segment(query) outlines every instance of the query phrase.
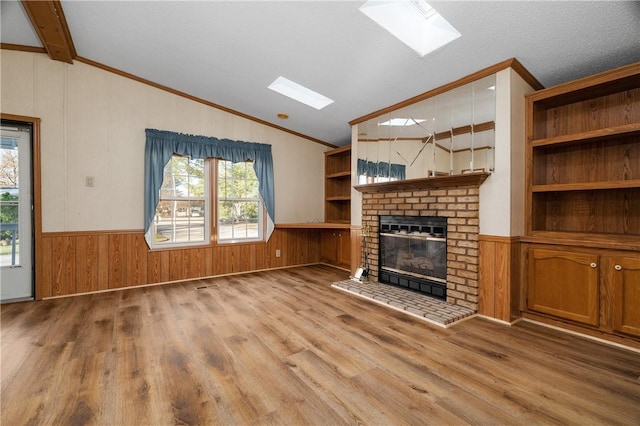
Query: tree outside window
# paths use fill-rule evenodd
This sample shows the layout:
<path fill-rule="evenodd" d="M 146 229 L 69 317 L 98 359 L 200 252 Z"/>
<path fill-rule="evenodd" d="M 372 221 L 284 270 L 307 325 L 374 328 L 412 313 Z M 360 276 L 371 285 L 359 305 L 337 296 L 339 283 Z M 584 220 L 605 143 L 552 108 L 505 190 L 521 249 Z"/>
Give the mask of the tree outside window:
<path fill-rule="evenodd" d="M 209 225 L 207 178 L 205 159 L 192 159 L 174 155 L 164 169 L 163 183 L 160 192 L 160 200 L 156 209 L 156 214 L 154 219 L 155 231 L 155 243 L 159 246 L 177 244 L 208 243 Z"/>
<path fill-rule="evenodd" d="M 263 208 L 258 189 L 259 184 L 251 162 L 234 163 L 223 160 L 218 160 L 218 240 L 222 242 L 228 242 L 246 240 L 257 240 L 262 239 L 262 214 Z"/>
<path fill-rule="evenodd" d="M 0 152 L 0 223 L 5 225 L 0 227 L 5 229 L 0 230 L 0 247 L 2 247 L 10 244 L 13 238 L 18 239 L 17 230 L 13 228 L 18 224 L 19 220 L 18 196 L 19 180 L 17 139 L 3 137 Z M 5 250 L 0 248 L 0 254 L 3 254 Z"/>

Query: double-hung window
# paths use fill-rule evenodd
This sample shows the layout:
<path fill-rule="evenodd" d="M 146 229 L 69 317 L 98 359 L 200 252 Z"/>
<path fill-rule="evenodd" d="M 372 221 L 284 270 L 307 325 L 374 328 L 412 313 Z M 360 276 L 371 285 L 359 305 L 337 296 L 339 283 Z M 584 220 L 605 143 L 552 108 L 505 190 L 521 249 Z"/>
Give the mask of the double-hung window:
<path fill-rule="evenodd" d="M 252 162 L 233 163 L 225 160 L 217 160 L 218 165 L 217 182 L 217 196 L 218 206 L 217 210 L 218 226 L 218 242 L 255 241 L 263 239 L 263 205 L 258 190 L 259 185 Z"/>
<path fill-rule="evenodd" d="M 153 222 L 154 232 L 154 247 L 183 246 L 208 244 L 210 240 L 209 185 L 208 161 L 201 159 L 192 159 L 174 155 L 164 168 L 163 181 L 160 191 L 160 199 Z"/>
<path fill-rule="evenodd" d="M 210 244 L 212 224 L 217 221 L 217 241 L 221 243 L 230 243 L 263 240 L 264 207 L 258 191 L 259 184 L 251 161 L 235 163 L 219 159 L 203 160 L 174 155 L 164 168 L 162 185 L 160 189 L 160 198 L 152 224 L 154 248 L 172 247 Z"/>
<path fill-rule="evenodd" d="M 275 212 L 273 165 L 271 145 L 185 134 L 146 128 L 145 159 L 144 226 L 145 240 L 150 248 L 208 245 L 217 242 L 224 243 L 265 241 L 273 233 Z"/>

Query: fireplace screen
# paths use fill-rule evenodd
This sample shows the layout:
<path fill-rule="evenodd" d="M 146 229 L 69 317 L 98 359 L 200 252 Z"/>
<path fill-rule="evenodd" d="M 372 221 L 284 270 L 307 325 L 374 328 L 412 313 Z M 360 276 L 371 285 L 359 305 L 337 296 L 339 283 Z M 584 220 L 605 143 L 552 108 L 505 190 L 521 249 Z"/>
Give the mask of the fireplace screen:
<path fill-rule="evenodd" d="M 446 282 L 446 240 L 443 238 L 434 238 L 402 234 L 394 235 L 386 235 L 382 234 L 381 238 L 384 249 L 382 255 L 382 268 L 396 272 L 405 273 L 416 276 Z"/>
<path fill-rule="evenodd" d="M 446 218 L 437 217 L 380 216 L 380 271 L 379 275 L 380 281 L 413 289 L 437 297 L 444 298 L 446 294 L 447 261 L 446 224 Z"/>

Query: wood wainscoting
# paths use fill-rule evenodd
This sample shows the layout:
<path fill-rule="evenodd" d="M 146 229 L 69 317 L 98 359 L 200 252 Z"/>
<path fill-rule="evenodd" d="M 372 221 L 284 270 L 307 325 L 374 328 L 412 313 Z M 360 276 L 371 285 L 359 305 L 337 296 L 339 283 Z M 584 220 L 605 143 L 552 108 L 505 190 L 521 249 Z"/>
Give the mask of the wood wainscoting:
<path fill-rule="evenodd" d="M 141 230 L 63 232 L 43 233 L 39 242 L 41 255 L 36 260 L 36 299 L 92 292 L 228 274 L 316 263 L 320 262 L 320 246 L 319 229 L 275 229 L 268 242 L 216 245 L 177 249 L 149 250 Z M 276 250 L 280 250 L 280 257 L 276 257 Z"/>
<path fill-rule="evenodd" d="M 352 226 L 350 232 L 351 259 L 351 263 L 350 270 L 352 277 L 358 268 L 363 266 L 362 255 L 362 226 Z"/>
<path fill-rule="evenodd" d="M 519 237 L 510 237 L 479 235 L 479 291 L 478 314 L 510 323 L 520 317 L 520 275 L 520 244 Z"/>

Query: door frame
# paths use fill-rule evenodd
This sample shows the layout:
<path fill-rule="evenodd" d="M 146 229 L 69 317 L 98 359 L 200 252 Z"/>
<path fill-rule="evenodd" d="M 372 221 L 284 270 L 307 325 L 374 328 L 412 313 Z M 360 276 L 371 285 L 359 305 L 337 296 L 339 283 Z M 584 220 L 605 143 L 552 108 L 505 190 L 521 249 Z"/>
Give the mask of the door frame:
<path fill-rule="evenodd" d="M 33 275 L 32 280 L 34 288 L 34 299 L 39 300 L 43 299 L 41 286 L 39 282 L 42 276 L 42 251 L 41 247 L 42 235 L 41 192 L 41 157 L 40 118 L 34 117 L 10 114 L 0 113 L 0 119 L 26 123 L 32 125 L 32 135 L 31 158 L 32 166 L 31 175 L 33 211 L 32 212 L 32 238 L 33 242 L 32 253 Z"/>

